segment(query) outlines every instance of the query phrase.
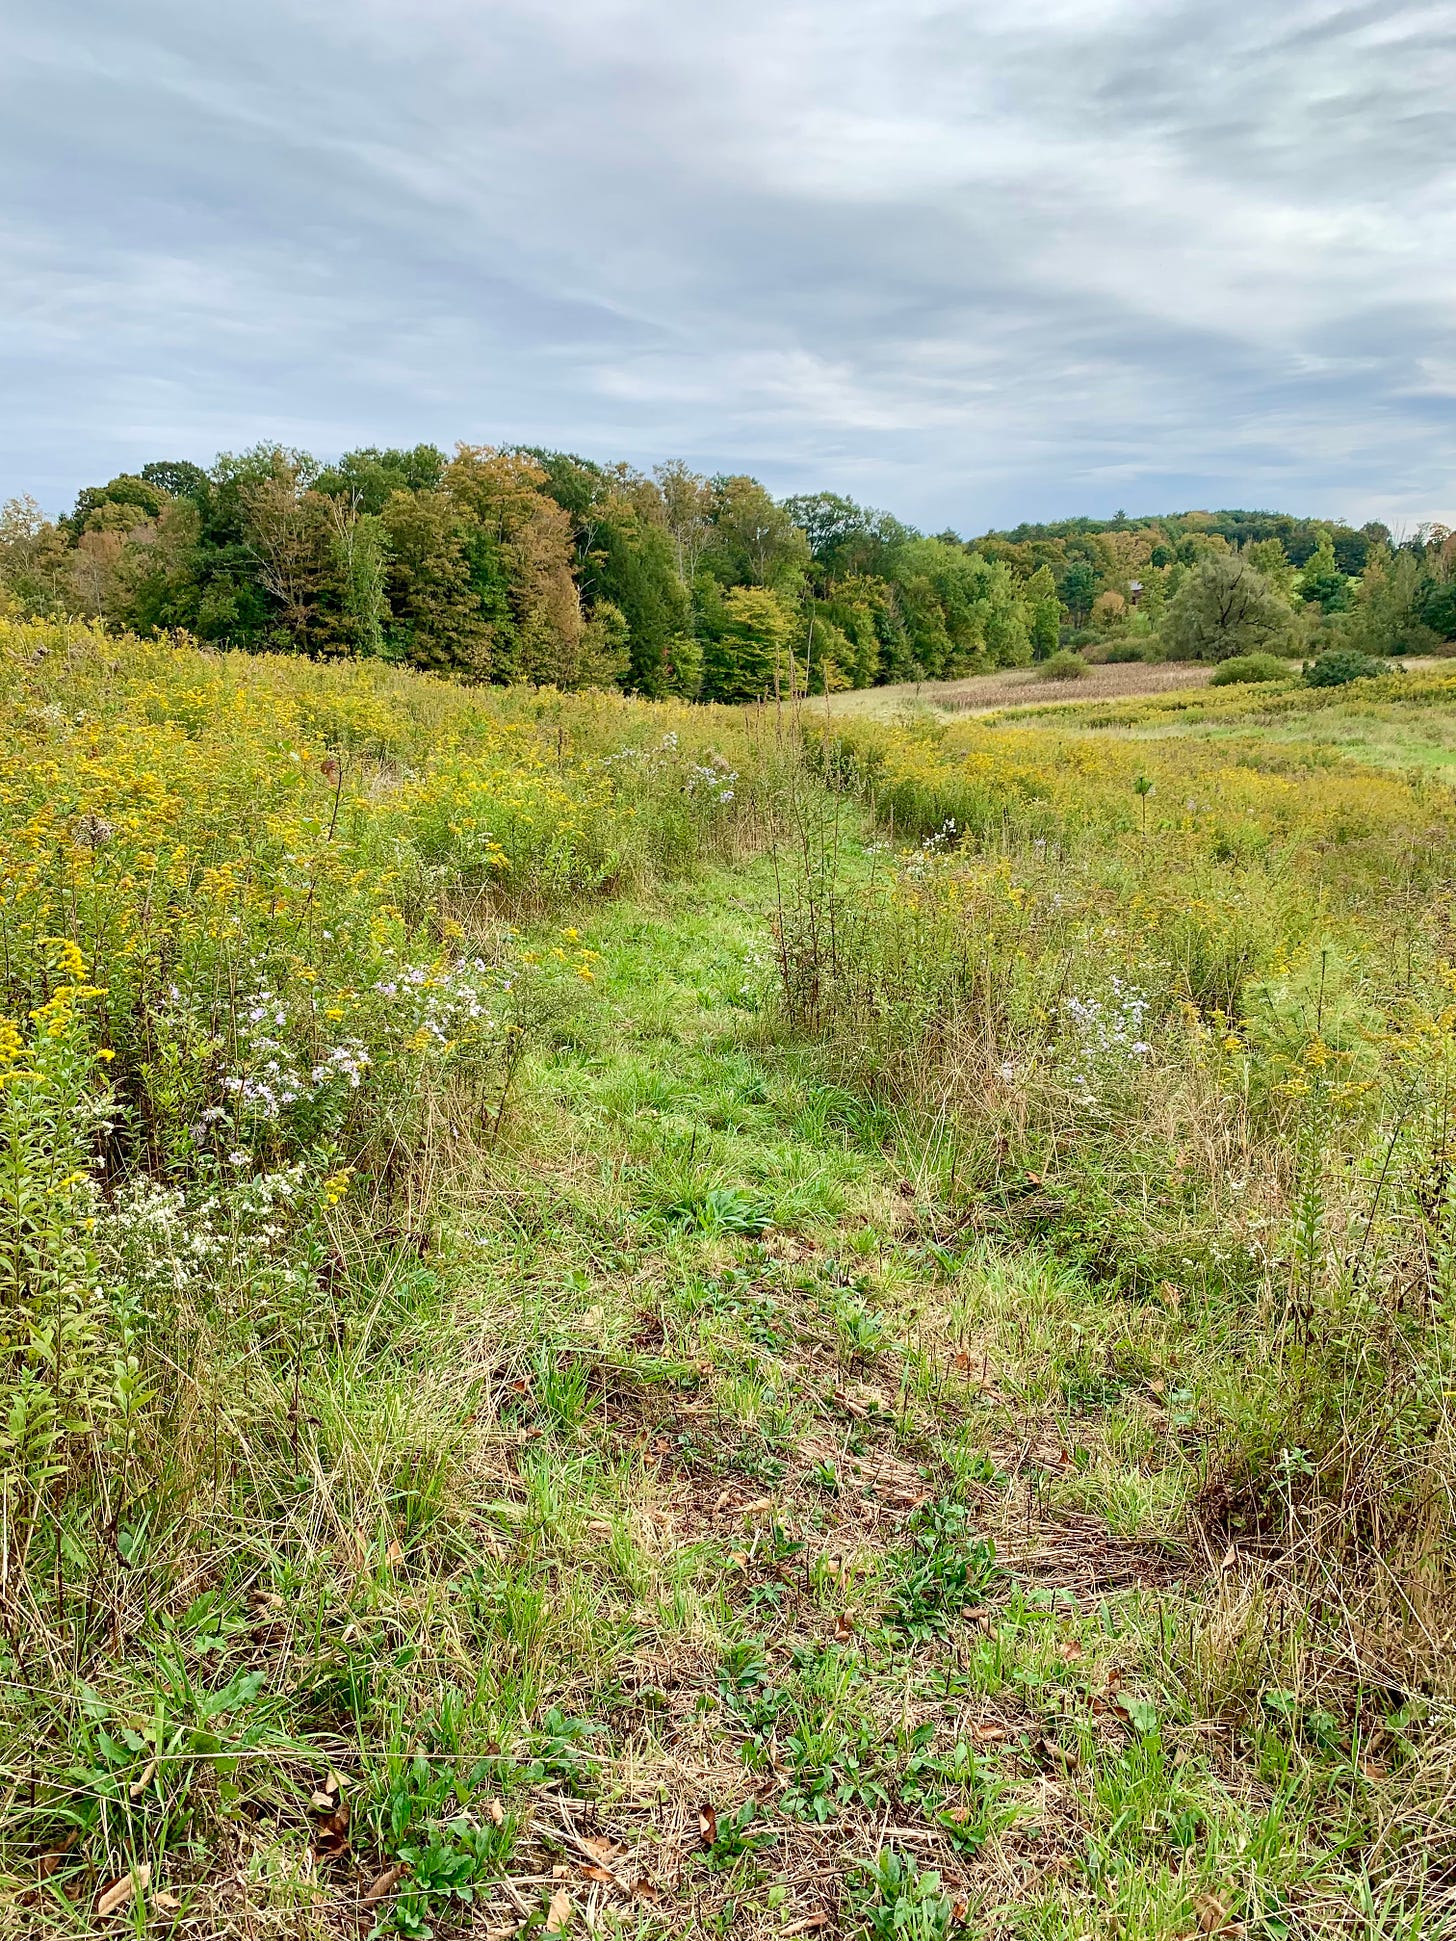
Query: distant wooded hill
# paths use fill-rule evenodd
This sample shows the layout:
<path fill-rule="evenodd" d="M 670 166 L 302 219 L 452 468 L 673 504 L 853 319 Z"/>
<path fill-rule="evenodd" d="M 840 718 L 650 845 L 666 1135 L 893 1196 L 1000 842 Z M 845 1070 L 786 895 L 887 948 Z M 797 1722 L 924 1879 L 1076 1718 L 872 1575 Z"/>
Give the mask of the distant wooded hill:
<path fill-rule="evenodd" d="M 93 616 L 139 632 L 179 630 L 219 645 L 322 656 L 373 654 L 476 680 L 619 686 L 636 693 L 741 702 L 796 685 L 811 690 L 954 677 L 1044 658 L 1070 643 L 1099 656 L 1150 657 L 1196 632 L 1164 624 L 1174 602 L 1215 561 L 1239 561 L 1238 583 L 1257 590 L 1262 643 L 1295 652 L 1346 634 L 1377 655 L 1431 651 L 1456 638 L 1456 556 L 1447 531 L 1430 527 L 1397 544 L 1388 530 L 1242 509 L 1057 521 L 972 537 L 923 534 L 893 516 L 827 492 L 777 500 L 751 476 L 700 476 L 678 461 L 643 472 L 537 448 L 360 449 L 326 465 L 299 451 L 264 445 L 209 466 L 160 460 L 81 492 L 71 513 L 51 522 L 28 497 L 9 500 L 0 514 L 0 603 L 23 616 Z M 1220 655 L 1249 645 L 1216 637 Z"/>

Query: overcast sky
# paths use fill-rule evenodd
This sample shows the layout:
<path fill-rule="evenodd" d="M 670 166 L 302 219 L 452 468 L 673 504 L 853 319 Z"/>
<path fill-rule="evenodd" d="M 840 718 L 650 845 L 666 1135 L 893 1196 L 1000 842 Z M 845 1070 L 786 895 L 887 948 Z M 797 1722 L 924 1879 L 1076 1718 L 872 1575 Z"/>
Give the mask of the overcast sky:
<path fill-rule="evenodd" d="M 752 470 L 780 492 L 825 486 L 965 534 L 1030 518 L 1219 505 L 1266 505 L 1403 524 L 1456 514 L 1456 0 L 965 0 L 0 0 L 1 495 L 28 489 L 52 512 L 117 470 L 276 440 L 327 455 L 360 443 L 536 442 L 641 464 L 680 455 L 704 470 Z"/>

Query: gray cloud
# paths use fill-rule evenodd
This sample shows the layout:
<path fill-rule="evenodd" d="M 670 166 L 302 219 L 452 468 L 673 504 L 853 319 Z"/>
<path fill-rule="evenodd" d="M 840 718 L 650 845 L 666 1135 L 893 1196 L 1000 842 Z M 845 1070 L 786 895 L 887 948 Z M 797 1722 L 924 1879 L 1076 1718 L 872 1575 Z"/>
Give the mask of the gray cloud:
<path fill-rule="evenodd" d="M 1456 220 L 1448 121 L 1456 84 L 1454 0 L 1203 6 L 1195 0 L 838 0 L 348 0 L 267 0 L 199 9 L 185 0 L 51 0 L 11 24 L 3 80 L 0 352 L 8 378 L 0 490 L 30 489 L 54 510 L 82 484 L 156 456 L 193 456 L 274 437 L 327 454 L 366 441 L 528 440 L 645 462 L 678 453 L 705 467 L 751 468 L 779 489 L 845 488 L 934 528 L 1172 504 L 1262 503 L 1408 523 L 1456 511 Z"/>

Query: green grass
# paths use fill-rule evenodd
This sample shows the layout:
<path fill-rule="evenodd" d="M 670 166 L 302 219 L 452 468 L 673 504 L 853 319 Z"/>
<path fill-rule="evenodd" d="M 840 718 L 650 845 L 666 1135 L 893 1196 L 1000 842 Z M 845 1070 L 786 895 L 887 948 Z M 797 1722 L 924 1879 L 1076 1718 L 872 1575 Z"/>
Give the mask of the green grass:
<path fill-rule="evenodd" d="M 1456 763 L 1456 721 L 1448 714 L 1425 711 L 1416 714 L 1393 705 L 1385 707 L 1318 708 L 1305 714 L 1289 713 L 1260 727 L 1260 739 L 1275 747 L 1289 747 L 1291 751 L 1348 758 L 1373 766 L 1397 769 L 1423 769 L 1442 774 Z M 1210 743 L 1248 735 L 1248 723 L 1221 725 L 1216 722 L 1179 723 L 1175 720 L 1160 726 L 1127 731 L 1135 740 L 1185 736 Z"/>

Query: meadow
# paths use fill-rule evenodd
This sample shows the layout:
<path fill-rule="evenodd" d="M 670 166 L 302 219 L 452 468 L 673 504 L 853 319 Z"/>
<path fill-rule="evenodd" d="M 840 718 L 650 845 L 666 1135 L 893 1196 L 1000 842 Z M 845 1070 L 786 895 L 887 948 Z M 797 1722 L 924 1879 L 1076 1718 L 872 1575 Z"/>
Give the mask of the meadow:
<path fill-rule="evenodd" d="M 1456 678 L 1420 673 L 1347 692 L 1202 690 L 948 723 L 462 686 L 385 664 L 226 654 L 69 623 L 0 623 L 0 1932 L 18 1935 L 845 1934 L 872 1938 L 1442 1935 L 1456 1927 L 1452 1083 L 1456 1062 L 1456 801 L 1440 774 Z"/>

